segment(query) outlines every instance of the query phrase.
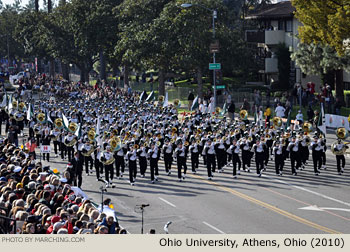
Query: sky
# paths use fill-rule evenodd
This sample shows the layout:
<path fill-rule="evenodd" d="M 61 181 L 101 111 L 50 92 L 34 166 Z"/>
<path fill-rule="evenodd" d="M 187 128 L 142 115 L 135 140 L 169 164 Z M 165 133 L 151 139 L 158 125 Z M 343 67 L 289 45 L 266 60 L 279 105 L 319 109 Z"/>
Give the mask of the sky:
<path fill-rule="evenodd" d="M 7 4 L 12 4 L 16 1 L 12 0 L 1 0 L 4 5 Z M 29 1 L 30 0 L 22 0 L 22 5 L 26 5 Z"/>

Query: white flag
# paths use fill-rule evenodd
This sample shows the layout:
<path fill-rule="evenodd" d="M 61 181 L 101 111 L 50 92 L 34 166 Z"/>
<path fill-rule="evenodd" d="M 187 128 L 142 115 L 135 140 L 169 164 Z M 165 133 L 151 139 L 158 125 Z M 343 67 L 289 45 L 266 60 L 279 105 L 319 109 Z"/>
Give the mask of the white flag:
<path fill-rule="evenodd" d="M 63 124 L 66 130 L 68 130 L 69 122 L 67 118 L 64 114 L 63 112 L 62 114 Z"/>
<path fill-rule="evenodd" d="M 165 99 L 164 98 L 163 108 L 168 106 L 168 92 L 166 92 Z"/>
<path fill-rule="evenodd" d="M 0 106 L 3 108 L 7 106 L 7 94 L 5 94 L 4 93 L 2 102 Z"/>
<path fill-rule="evenodd" d="M 321 120 L 321 125 L 320 123 L 318 127 L 323 134 L 326 135 L 326 123 L 325 116 L 324 112 L 323 103 L 321 103 L 321 116 L 320 114 L 321 118 L 318 120 Z"/>
<path fill-rule="evenodd" d="M 28 104 L 27 115 L 27 120 L 30 121 L 32 116 L 32 108 L 31 104 Z"/>

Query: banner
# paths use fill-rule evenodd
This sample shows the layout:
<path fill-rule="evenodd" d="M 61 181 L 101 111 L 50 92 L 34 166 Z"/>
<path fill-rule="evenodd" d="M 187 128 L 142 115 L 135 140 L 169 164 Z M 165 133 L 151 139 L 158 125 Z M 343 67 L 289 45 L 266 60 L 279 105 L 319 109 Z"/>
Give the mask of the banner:
<path fill-rule="evenodd" d="M 49 145 L 41 145 L 40 148 L 40 152 L 43 153 L 48 153 L 48 155 L 51 151 L 51 146 Z"/>
<path fill-rule="evenodd" d="M 350 130 L 348 119 L 347 117 L 337 115 L 329 114 L 325 114 L 325 119 L 326 127 L 333 128 L 345 127 L 348 130 Z"/>

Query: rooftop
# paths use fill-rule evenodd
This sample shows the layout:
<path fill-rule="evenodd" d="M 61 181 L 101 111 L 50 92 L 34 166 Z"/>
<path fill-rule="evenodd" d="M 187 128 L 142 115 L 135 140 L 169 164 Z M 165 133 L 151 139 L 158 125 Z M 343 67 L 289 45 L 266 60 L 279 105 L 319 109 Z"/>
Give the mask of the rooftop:
<path fill-rule="evenodd" d="M 261 19 L 272 18 L 276 18 L 281 17 L 279 18 L 288 17 L 293 17 L 294 15 L 295 7 L 293 6 L 292 5 L 290 1 L 283 1 L 285 2 L 281 2 L 274 4 L 270 4 L 260 8 L 260 9 L 251 12 L 246 18 L 247 19 Z"/>

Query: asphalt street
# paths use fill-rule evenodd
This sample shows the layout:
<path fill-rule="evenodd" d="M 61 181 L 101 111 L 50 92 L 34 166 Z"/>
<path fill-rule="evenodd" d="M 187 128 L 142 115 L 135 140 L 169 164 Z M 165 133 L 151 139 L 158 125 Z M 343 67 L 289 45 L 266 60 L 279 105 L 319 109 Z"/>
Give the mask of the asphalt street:
<path fill-rule="evenodd" d="M 324 233 L 350 233 L 350 182 L 349 157 L 346 157 L 347 163 L 343 175 L 337 175 L 335 157 L 328 147 L 327 156 L 327 170 L 321 170 L 320 176 L 315 176 L 313 172 L 312 160 L 309 160 L 307 167 L 296 176 L 292 176 L 289 159 L 285 164 L 283 176 L 276 176 L 274 170 L 274 161 L 269 161 L 267 168 L 262 177 L 257 177 L 253 159 L 251 172 L 242 172 L 235 180 L 232 175 L 232 166 L 226 167 L 223 173 L 215 173 L 212 181 L 207 180 L 207 174 L 206 169 L 201 161 L 197 174 L 192 174 L 189 162 L 185 181 L 178 182 L 176 164 L 173 164 L 171 176 L 166 175 L 163 161 L 158 162 L 160 174 L 158 183 L 151 184 L 149 170 L 145 178 L 140 178 L 139 173 L 134 187 L 129 184 L 127 167 L 123 178 L 119 180 L 114 180 L 116 188 L 109 188 L 104 197 L 110 197 L 118 214 L 120 224 L 132 234 L 141 233 L 141 212 L 138 205 L 149 204 L 144 211 L 144 232 L 147 233 L 152 228 L 158 233 L 164 233 L 164 226 L 169 221 L 173 222 L 169 226 L 169 233 L 182 234 L 232 234 L 236 233 L 249 234 L 257 234 L 264 233 L 271 234 L 290 233 L 301 234 Z M 82 188 L 95 203 L 101 203 L 101 193 L 100 188 L 104 183 L 96 181 L 95 172 L 88 177 L 84 171 Z M 62 161 L 60 157 L 55 158 L 52 153 L 50 163 L 42 162 L 62 172 L 66 168 L 67 160 Z M 334 135 L 327 135 L 327 141 L 329 145 L 334 141 Z"/>

